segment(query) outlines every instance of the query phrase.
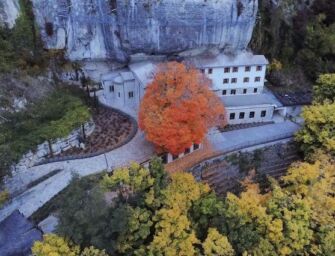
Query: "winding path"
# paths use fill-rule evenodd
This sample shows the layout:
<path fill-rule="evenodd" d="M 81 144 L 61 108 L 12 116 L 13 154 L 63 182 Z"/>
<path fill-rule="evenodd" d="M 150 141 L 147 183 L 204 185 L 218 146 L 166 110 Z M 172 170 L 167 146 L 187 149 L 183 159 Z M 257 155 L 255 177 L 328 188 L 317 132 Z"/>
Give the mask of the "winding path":
<path fill-rule="evenodd" d="M 154 153 L 154 147 L 146 141 L 142 132 L 138 131 L 135 137 L 127 144 L 119 148 L 112 151 L 95 157 L 61 162 L 56 162 L 33 167 L 28 169 L 26 175 L 30 174 L 34 175 L 33 179 L 44 176 L 54 170 L 61 169 L 62 171 L 26 191 L 12 200 L 4 209 L 0 210 L 0 221 L 12 213 L 14 210 L 19 209 L 21 213 L 28 217 L 61 191 L 70 183 L 73 174 L 77 174 L 81 176 L 85 176 L 98 173 L 107 170 L 111 170 L 115 168 L 128 165 L 130 161 L 143 162 L 149 159 Z"/>
<path fill-rule="evenodd" d="M 42 206 L 66 187 L 70 182 L 74 173 L 81 176 L 85 176 L 98 173 L 106 170 L 110 171 L 116 168 L 128 165 L 130 161 L 143 162 L 148 161 L 154 154 L 154 149 L 153 145 L 146 141 L 143 133 L 139 130 L 134 138 L 128 143 L 110 152 L 89 158 L 51 163 L 30 168 L 20 175 L 22 184 L 27 184 L 42 177 L 55 170 L 62 170 L 55 175 L 39 183 L 13 199 L 7 206 L 0 211 L 0 221 L 12 213 L 15 209 L 19 209 L 26 217 L 30 216 Z M 221 133 L 216 130 L 211 131 L 207 136 L 209 140 L 216 152 L 224 152 L 246 148 L 257 145 L 265 144 L 270 141 L 281 140 L 284 138 L 292 137 L 299 128 L 299 126 L 289 121 L 281 123 L 271 124 L 263 126 Z"/>

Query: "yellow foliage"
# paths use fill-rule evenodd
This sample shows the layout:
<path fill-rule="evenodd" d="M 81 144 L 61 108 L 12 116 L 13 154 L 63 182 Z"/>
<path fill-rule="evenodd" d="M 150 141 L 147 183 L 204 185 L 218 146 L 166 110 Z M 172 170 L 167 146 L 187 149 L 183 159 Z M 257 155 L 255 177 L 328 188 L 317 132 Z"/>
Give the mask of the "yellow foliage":
<path fill-rule="evenodd" d="M 108 256 L 108 254 L 104 251 L 106 250 L 101 250 L 94 248 L 96 247 L 91 246 L 87 248 L 86 248 L 81 252 L 80 256 Z"/>
<path fill-rule="evenodd" d="M 164 196 L 164 204 L 169 207 L 174 208 L 178 208 L 182 211 L 186 210 L 191 206 L 192 202 L 200 198 L 200 196 L 204 194 L 209 192 L 210 190 L 209 186 L 206 184 L 196 182 L 192 174 L 180 172 L 171 175 L 171 182 L 167 188 L 162 192 Z"/>
<path fill-rule="evenodd" d="M 106 174 L 103 179 L 101 183 L 102 187 L 109 190 L 110 189 L 112 190 L 124 186 L 128 186 L 132 192 L 136 192 L 141 191 L 153 185 L 154 183 L 154 178 L 151 177 L 150 172 L 147 168 L 142 167 L 136 163 L 132 163 L 129 168 L 124 168 L 116 169 L 113 173 L 113 175 Z"/>
<path fill-rule="evenodd" d="M 71 246 L 65 239 L 54 234 L 43 235 L 43 241 L 39 241 L 35 242 L 32 248 L 32 252 L 34 256 L 78 256 L 79 254 L 79 247 L 77 246 Z"/>
<path fill-rule="evenodd" d="M 2 191 L 0 191 L 0 208 L 2 207 L 9 198 L 10 196 L 8 191 L 6 190 Z"/>
<path fill-rule="evenodd" d="M 215 228 L 211 228 L 208 230 L 208 234 L 206 239 L 203 243 L 202 245 L 204 250 L 204 255 L 207 256 L 217 255 L 224 256 L 231 256 L 235 255 L 234 249 L 233 249 L 226 236 L 221 235 Z"/>
<path fill-rule="evenodd" d="M 192 256 L 198 254 L 194 245 L 199 243 L 199 241 L 196 237 L 195 233 L 191 226 L 191 222 L 188 218 L 188 211 L 194 201 L 198 200 L 201 196 L 210 191 L 209 186 L 201 183 L 197 183 L 192 175 L 188 173 L 176 173 L 171 176 L 171 181 L 167 188 L 161 192 L 164 196 L 163 203 L 164 207 L 158 211 L 154 217 L 154 221 L 156 221 L 155 230 L 155 234 L 152 242 L 148 247 L 149 252 L 155 255 L 161 255 L 172 256 L 179 255 Z"/>

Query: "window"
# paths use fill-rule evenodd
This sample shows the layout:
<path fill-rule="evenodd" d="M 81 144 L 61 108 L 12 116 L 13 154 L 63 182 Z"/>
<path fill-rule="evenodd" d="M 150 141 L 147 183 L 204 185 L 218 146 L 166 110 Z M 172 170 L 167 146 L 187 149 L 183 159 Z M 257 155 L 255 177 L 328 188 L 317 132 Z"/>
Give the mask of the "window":
<path fill-rule="evenodd" d="M 239 119 L 244 119 L 245 115 L 245 112 L 240 112 L 239 115 Z"/>
<path fill-rule="evenodd" d="M 222 90 L 222 95 L 226 95 L 227 94 L 227 90 Z"/>
<path fill-rule="evenodd" d="M 198 144 L 194 144 L 193 147 L 194 150 L 196 150 L 200 148 L 200 145 Z"/>
<path fill-rule="evenodd" d="M 162 163 L 167 164 L 168 162 L 168 154 L 164 154 L 161 156 L 162 162 Z"/>
<path fill-rule="evenodd" d="M 186 155 L 190 153 L 190 148 L 186 148 L 184 152 L 185 156 Z"/>
<path fill-rule="evenodd" d="M 234 120 L 235 118 L 235 113 L 230 113 L 230 120 Z"/>
<path fill-rule="evenodd" d="M 257 66 L 256 69 L 258 71 L 262 71 L 262 66 Z"/>
<path fill-rule="evenodd" d="M 178 159 L 178 155 L 172 155 L 172 159 L 174 160 Z"/>
<path fill-rule="evenodd" d="M 114 85 L 113 85 L 109 87 L 109 91 L 112 92 L 114 92 Z"/>
<path fill-rule="evenodd" d="M 118 94 L 119 99 L 121 96 L 120 91 Z"/>
<path fill-rule="evenodd" d="M 247 93 L 247 89 L 243 89 L 243 94 L 246 94 Z"/>
<path fill-rule="evenodd" d="M 255 112 L 253 111 L 249 113 L 249 118 L 254 118 L 255 116 Z"/>
<path fill-rule="evenodd" d="M 261 117 L 265 117 L 266 115 L 266 110 L 262 110 L 264 111 L 261 111 Z"/>
<path fill-rule="evenodd" d="M 251 68 L 250 66 L 246 66 L 245 68 L 245 72 L 250 72 Z"/>
<path fill-rule="evenodd" d="M 238 72 L 238 67 L 233 67 L 233 72 L 235 72 L 233 73 Z"/>
<path fill-rule="evenodd" d="M 225 67 L 224 69 L 224 73 L 230 73 L 230 68 L 229 67 Z"/>
<path fill-rule="evenodd" d="M 205 73 L 205 70 L 204 69 L 200 69 L 201 73 Z"/>
<path fill-rule="evenodd" d="M 213 71 L 212 68 L 209 68 L 208 70 L 208 74 L 212 74 Z"/>
<path fill-rule="evenodd" d="M 223 79 L 223 84 L 228 84 L 229 83 L 229 79 L 228 78 L 224 78 L 226 79 Z"/>
<path fill-rule="evenodd" d="M 231 81 L 231 83 L 237 83 L 237 78 L 232 78 Z"/>
<path fill-rule="evenodd" d="M 259 88 L 254 88 L 254 93 L 257 93 L 258 89 Z"/>
<path fill-rule="evenodd" d="M 231 95 L 235 95 L 236 94 L 236 90 L 234 89 L 232 90 L 231 91 Z"/>
<path fill-rule="evenodd" d="M 128 92 L 128 94 L 129 98 L 133 98 L 134 96 L 134 95 L 133 91 L 132 91 Z"/>
<path fill-rule="evenodd" d="M 255 82 L 260 82 L 261 78 L 259 77 L 255 77 Z"/>
<path fill-rule="evenodd" d="M 244 77 L 243 82 L 245 83 L 249 82 L 249 77 Z"/>

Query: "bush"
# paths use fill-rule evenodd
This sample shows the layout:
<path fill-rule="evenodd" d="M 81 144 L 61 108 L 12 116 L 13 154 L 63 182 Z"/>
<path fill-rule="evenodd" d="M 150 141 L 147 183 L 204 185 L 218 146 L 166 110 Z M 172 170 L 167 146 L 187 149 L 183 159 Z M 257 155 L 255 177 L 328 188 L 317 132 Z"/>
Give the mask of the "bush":
<path fill-rule="evenodd" d="M 6 190 L 2 191 L 0 191 L 0 208 L 2 208 L 2 207 L 6 202 L 9 198 L 10 196 L 9 197 L 9 192 Z"/>

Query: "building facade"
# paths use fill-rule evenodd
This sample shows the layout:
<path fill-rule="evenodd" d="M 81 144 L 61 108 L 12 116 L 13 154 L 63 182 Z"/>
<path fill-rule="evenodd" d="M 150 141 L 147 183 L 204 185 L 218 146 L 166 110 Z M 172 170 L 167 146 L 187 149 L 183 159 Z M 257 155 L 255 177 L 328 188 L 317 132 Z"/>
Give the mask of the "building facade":
<path fill-rule="evenodd" d="M 199 69 L 212 81 L 212 89 L 221 99 L 226 108 L 228 125 L 263 122 L 268 122 L 272 121 L 275 108 L 282 107 L 279 102 L 269 95 L 269 91 L 264 88 L 266 70 L 268 62 L 263 55 L 254 55 L 249 52 L 241 52 L 240 54 L 232 56 L 221 54 L 215 57 L 198 57 L 189 59 L 188 62 Z M 146 61 L 130 64 L 127 69 L 106 75 L 101 78 L 105 98 L 109 100 L 116 107 L 127 108 L 131 107 L 137 110 L 141 100 L 145 93 L 146 86 L 152 81 L 157 64 L 150 61 Z"/>
<path fill-rule="evenodd" d="M 278 102 L 273 100 L 275 99 L 269 96 L 269 92 L 264 89 L 265 77 L 268 62 L 264 55 L 254 55 L 248 52 L 243 52 L 239 54 L 230 56 L 223 54 L 214 57 L 199 57 L 191 59 L 191 63 L 198 68 L 212 81 L 212 90 L 220 97 L 226 108 L 228 124 L 232 125 L 237 124 L 265 122 L 270 122 L 273 118 L 274 111 L 277 107 Z"/>
<path fill-rule="evenodd" d="M 118 107 L 121 108 L 126 106 L 129 107 L 134 107 L 138 106 L 143 95 L 137 81 L 134 76 L 133 73 L 127 70 L 117 72 L 108 74 L 101 77 L 101 81 L 104 92 L 103 93 L 105 98 L 112 102 L 114 107 Z"/>

